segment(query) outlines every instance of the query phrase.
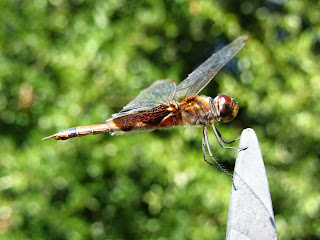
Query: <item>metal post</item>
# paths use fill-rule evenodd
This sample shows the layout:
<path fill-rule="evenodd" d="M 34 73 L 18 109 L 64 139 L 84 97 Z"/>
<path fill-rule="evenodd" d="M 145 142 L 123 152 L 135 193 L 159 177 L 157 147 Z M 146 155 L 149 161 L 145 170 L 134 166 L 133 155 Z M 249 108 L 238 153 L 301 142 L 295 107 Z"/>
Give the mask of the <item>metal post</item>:
<path fill-rule="evenodd" d="M 226 239 L 231 240 L 240 239 L 242 240 L 251 239 L 277 239 L 274 216 L 271 198 L 267 176 L 262 156 L 257 137 L 253 129 L 245 129 L 242 133 L 240 140 L 240 148 L 248 148 L 245 150 L 239 150 L 234 171 L 234 183 L 232 187 L 229 208 L 227 228 L 227 235 Z"/>

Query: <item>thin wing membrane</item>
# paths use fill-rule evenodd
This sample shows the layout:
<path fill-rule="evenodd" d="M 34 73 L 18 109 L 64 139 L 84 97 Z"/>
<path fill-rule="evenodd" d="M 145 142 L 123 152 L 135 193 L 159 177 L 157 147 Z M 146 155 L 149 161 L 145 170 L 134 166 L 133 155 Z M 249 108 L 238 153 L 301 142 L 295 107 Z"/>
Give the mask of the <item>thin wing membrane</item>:
<path fill-rule="evenodd" d="M 191 73 L 189 74 L 187 78 L 178 85 L 177 88 L 176 94 L 174 98 L 177 100 L 184 98 L 188 98 L 193 97 L 199 94 L 200 92 L 212 79 L 226 63 L 230 61 L 245 45 L 248 39 L 249 38 L 245 35 L 238 38 L 234 41 L 215 53 Z"/>
<path fill-rule="evenodd" d="M 143 91 L 135 98 L 125 106 L 123 108 L 120 112 L 112 115 L 113 117 L 117 117 L 133 113 L 144 110 L 150 109 L 155 107 L 161 104 L 166 104 L 166 100 L 172 100 L 175 95 L 176 91 L 176 85 L 174 81 L 169 79 L 159 80 L 155 82 Z"/>

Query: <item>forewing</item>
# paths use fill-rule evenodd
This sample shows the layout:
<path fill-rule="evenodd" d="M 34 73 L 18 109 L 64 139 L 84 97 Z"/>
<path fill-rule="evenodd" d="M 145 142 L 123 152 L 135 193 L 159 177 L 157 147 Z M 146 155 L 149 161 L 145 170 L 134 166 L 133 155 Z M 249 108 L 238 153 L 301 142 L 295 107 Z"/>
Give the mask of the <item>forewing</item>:
<path fill-rule="evenodd" d="M 175 95 L 176 91 L 176 85 L 174 81 L 169 79 L 164 79 L 166 80 L 159 80 L 155 82 L 147 88 L 144 90 L 135 98 L 124 107 L 123 108 L 119 113 L 113 114 L 113 117 L 118 117 L 118 116 L 130 114 L 135 112 L 149 109 L 153 108 L 159 105 L 160 104 L 165 104 L 167 100 L 172 100 Z"/>
<path fill-rule="evenodd" d="M 238 38 L 234 41 L 215 53 L 191 73 L 189 74 L 187 78 L 178 85 L 176 94 L 174 98 L 178 100 L 182 98 L 188 98 L 193 97 L 199 94 L 200 92 L 212 79 L 226 63 L 230 61 L 245 45 L 248 39 L 246 35 Z"/>

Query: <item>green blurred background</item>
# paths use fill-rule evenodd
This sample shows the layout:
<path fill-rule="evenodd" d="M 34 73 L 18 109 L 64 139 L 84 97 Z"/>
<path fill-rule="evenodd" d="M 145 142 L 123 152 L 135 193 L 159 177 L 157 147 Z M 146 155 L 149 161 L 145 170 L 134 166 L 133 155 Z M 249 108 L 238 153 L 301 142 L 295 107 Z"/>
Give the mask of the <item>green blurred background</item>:
<path fill-rule="evenodd" d="M 219 124 L 218 128 L 226 139 L 231 140 L 240 135 L 242 130 L 249 127 L 255 130 L 259 139 L 267 170 L 275 215 L 276 226 L 279 239 L 320 239 L 320 188 L 319 179 L 320 131 L 319 127 L 320 97 L 320 1 L 283 0 L 258 1 L 254 0 L 192 1 L 174 0 L 140 1 L 118 0 L 48 0 L 0 0 L 0 239 L 225 239 L 229 199 L 232 184 L 229 178 L 203 161 L 201 147 L 202 129 L 195 127 L 169 129 L 141 135 L 123 136 L 98 135 L 64 141 L 39 140 L 66 128 L 103 122 L 157 79 L 170 78 L 179 82 L 215 51 L 243 34 L 250 36 L 247 45 L 216 77 L 201 93 L 212 97 L 221 92 L 236 98 L 240 106 L 239 116 L 230 124 Z M 237 151 L 220 148 L 211 130 L 209 136 L 214 154 L 229 171 L 233 170 Z"/>

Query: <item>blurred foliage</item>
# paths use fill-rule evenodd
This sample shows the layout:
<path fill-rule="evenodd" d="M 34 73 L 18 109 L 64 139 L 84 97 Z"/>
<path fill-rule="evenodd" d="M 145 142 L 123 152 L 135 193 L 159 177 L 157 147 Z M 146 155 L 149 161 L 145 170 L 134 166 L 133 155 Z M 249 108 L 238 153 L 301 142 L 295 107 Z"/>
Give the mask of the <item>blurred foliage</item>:
<path fill-rule="evenodd" d="M 170 129 L 139 135 L 113 137 L 105 134 L 63 141 L 39 141 L 43 137 L 69 127 L 103 122 L 157 79 L 172 78 L 179 82 L 216 50 L 244 34 L 250 35 L 248 44 L 215 78 L 202 93 L 212 96 L 222 92 L 235 97 L 241 108 L 238 117 L 230 124 L 219 124 L 218 129 L 229 140 L 236 138 L 245 127 L 253 128 L 257 133 L 267 169 L 279 239 L 320 239 L 320 191 L 319 180 L 320 130 L 319 126 L 320 106 L 320 22 L 319 1 L 282 0 L 254 1 L 159 0 L 155 1 L 101 0 L 31 0 L 1 0 L 0 5 L 0 112 L 0 239 L 225 239 L 231 181 L 225 174 L 214 169 L 203 161 L 201 149 L 202 128 L 192 127 Z M 210 137 L 213 151 L 220 162 L 232 171 L 237 151 L 220 149 L 211 131 Z"/>

